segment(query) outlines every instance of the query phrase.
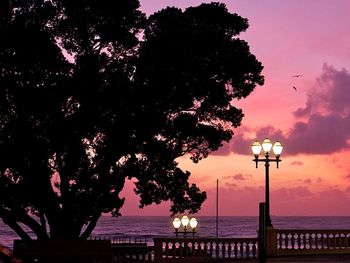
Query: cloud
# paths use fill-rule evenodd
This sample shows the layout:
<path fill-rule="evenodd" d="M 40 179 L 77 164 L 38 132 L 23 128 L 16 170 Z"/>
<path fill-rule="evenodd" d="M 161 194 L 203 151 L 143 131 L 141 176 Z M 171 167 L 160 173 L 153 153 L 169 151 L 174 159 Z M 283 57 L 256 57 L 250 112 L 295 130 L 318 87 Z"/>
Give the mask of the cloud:
<path fill-rule="evenodd" d="M 226 182 L 225 185 L 226 186 L 230 188 L 235 187 L 237 187 L 237 184 Z"/>
<path fill-rule="evenodd" d="M 293 114 L 297 117 L 296 121 L 289 130 L 283 131 L 272 126 L 259 127 L 255 130 L 256 138 L 262 139 L 268 137 L 272 141 L 280 140 L 284 148 L 284 155 L 311 154 L 329 154 L 349 149 L 350 135 L 350 74 L 346 69 L 337 70 L 332 67 L 325 64 L 321 75 L 317 80 L 317 88 L 308 94 L 308 99 L 304 108 L 300 108 Z M 232 151 L 240 154 L 251 155 L 250 147 L 255 138 L 241 133 L 231 140 Z"/>
<path fill-rule="evenodd" d="M 308 197 L 313 195 L 310 190 L 306 187 L 302 186 L 297 186 L 299 187 L 283 188 L 285 187 L 272 191 L 271 192 L 271 197 L 274 198 L 278 199 L 284 196 L 285 199 L 296 199 L 301 198 Z"/>
<path fill-rule="evenodd" d="M 223 145 L 216 151 L 212 152 L 212 155 L 221 156 L 226 156 L 230 154 L 231 152 L 231 147 L 230 143 L 226 142 L 223 142 Z"/>
<path fill-rule="evenodd" d="M 284 188 L 271 192 L 271 212 L 280 215 L 298 215 L 313 216 L 336 215 L 350 215 L 347 208 L 350 201 L 349 195 L 346 190 L 343 191 L 337 188 L 332 188 L 318 192 L 312 192 L 306 187 L 298 187 L 296 188 Z"/>
<path fill-rule="evenodd" d="M 306 179 L 305 178 L 304 183 L 308 184 L 312 183 L 312 180 L 308 178 L 309 179 Z"/>
<path fill-rule="evenodd" d="M 344 175 L 344 179 L 346 179 L 350 181 L 350 174 L 349 174 L 345 176 Z"/>
<path fill-rule="evenodd" d="M 316 83 L 316 87 L 308 95 L 308 99 L 304 108 L 300 108 L 294 113 L 298 117 L 303 117 L 314 114 L 318 112 L 324 112 L 330 114 L 334 114 L 338 115 L 343 116 L 349 115 L 350 111 L 350 74 L 345 68 L 338 70 L 328 64 L 324 64 L 322 70 L 321 76 L 317 79 Z"/>
<path fill-rule="evenodd" d="M 303 162 L 299 161 L 294 161 L 290 164 L 293 166 L 300 166 L 304 165 Z"/>
<path fill-rule="evenodd" d="M 251 177 L 253 176 L 249 174 L 244 175 L 240 173 L 239 173 L 237 174 L 236 174 L 232 176 L 226 176 L 222 178 L 225 179 L 231 179 L 239 181 L 246 180 L 250 178 Z"/>
<path fill-rule="evenodd" d="M 316 181 L 318 183 L 322 183 L 323 181 L 324 180 L 320 177 L 318 177 Z"/>

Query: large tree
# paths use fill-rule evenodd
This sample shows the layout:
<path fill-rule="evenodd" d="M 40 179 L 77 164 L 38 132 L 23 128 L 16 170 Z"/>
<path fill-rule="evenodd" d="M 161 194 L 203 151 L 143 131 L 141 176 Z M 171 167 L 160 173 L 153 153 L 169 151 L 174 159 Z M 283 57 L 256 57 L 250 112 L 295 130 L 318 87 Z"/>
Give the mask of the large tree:
<path fill-rule="evenodd" d="M 224 4 L 212 3 L 186 9 L 166 8 L 147 18 L 139 9 L 139 0 L 1 0 L 0 6 L 0 217 L 24 240 L 31 239 L 21 225 L 27 225 L 39 239 L 83 239 L 88 237 L 102 213 L 111 213 L 117 217 L 124 201 L 119 195 L 126 180 L 135 178 L 135 193 L 140 196 L 140 207 L 170 200 L 172 213 L 185 211 L 196 212 L 207 196 L 195 186 L 188 183 L 190 172 L 179 169 L 176 159 L 186 154 L 196 162 L 219 148 L 223 141 L 229 141 L 233 134 L 233 128 L 240 125 L 243 113 L 233 105 L 235 99 L 246 98 L 258 84 L 263 84 L 262 66 L 250 51 L 247 43 L 237 36 L 248 28 L 248 21 L 236 14 L 229 13 Z"/>

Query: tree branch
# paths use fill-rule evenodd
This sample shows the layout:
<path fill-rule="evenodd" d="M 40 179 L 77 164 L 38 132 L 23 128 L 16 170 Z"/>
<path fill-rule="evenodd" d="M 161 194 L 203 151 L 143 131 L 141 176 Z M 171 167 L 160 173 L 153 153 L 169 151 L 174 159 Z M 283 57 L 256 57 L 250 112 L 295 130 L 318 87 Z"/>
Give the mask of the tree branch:
<path fill-rule="evenodd" d="M 80 236 L 81 237 L 79 238 L 84 240 L 88 238 L 91 234 L 96 225 L 97 222 L 101 215 L 101 213 L 97 213 L 96 216 L 95 214 L 87 227 L 84 231 Z"/>
<path fill-rule="evenodd" d="M 5 211 L 6 210 L 2 209 L 0 211 L 0 216 L 5 224 L 9 226 L 12 230 L 16 232 L 19 237 L 26 242 L 28 242 L 32 240 L 32 239 L 23 229 L 15 220 L 13 216 Z"/>

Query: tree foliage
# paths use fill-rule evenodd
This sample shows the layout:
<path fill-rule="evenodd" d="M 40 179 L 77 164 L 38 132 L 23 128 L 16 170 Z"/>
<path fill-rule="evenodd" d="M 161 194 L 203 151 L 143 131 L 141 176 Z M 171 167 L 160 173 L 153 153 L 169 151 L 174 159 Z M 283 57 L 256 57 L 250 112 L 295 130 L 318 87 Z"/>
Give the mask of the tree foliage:
<path fill-rule="evenodd" d="M 87 238 L 104 212 L 117 216 L 125 200 L 119 196 L 126 180 L 135 178 L 135 193 L 140 196 L 140 207 L 170 200 L 172 213 L 185 211 L 196 212 L 207 196 L 194 184 L 188 183 L 190 173 L 179 168 L 176 159 L 187 154 L 196 162 L 216 150 L 233 136 L 232 129 L 240 125 L 244 113 L 233 105 L 234 100 L 247 97 L 257 84 L 263 84 L 262 66 L 250 52 L 248 44 L 236 36 L 248 28 L 248 21 L 235 14 L 229 13 L 224 4 L 211 3 L 185 9 L 166 8 L 147 18 L 139 9 L 138 0 L 3 0 L 0 4 L 0 217 L 25 240 L 31 239 L 21 226 L 26 224 L 39 239 L 70 239 Z"/>

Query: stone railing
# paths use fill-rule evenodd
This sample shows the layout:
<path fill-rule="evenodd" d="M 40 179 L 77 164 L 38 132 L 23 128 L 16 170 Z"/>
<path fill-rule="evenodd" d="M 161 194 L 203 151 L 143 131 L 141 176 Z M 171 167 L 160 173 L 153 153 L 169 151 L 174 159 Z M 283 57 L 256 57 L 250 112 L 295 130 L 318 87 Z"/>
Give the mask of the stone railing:
<path fill-rule="evenodd" d="M 191 260 L 191 262 L 196 261 L 201 261 L 205 260 L 207 262 L 212 260 L 225 259 L 248 258 L 257 258 L 258 244 L 258 238 L 199 238 L 154 238 L 154 262 L 158 263 L 165 262 L 179 262 Z"/>
<path fill-rule="evenodd" d="M 270 229 L 267 231 L 268 247 L 267 253 L 271 256 L 311 254 L 346 254 L 350 253 L 350 230 L 337 229 L 327 230 L 323 230 L 315 229 L 311 230 L 291 229 Z"/>
<path fill-rule="evenodd" d="M 113 258 L 113 263 L 126 263 L 124 262 L 133 263 L 137 263 L 154 262 L 154 247 L 152 246 L 134 244 L 130 243 L 131 244 L 112 244 Z"/>

